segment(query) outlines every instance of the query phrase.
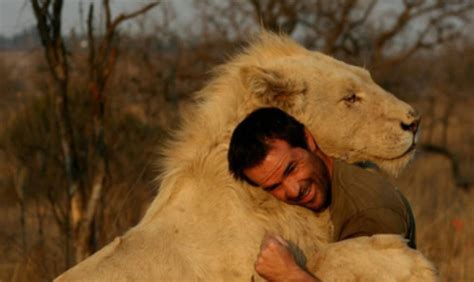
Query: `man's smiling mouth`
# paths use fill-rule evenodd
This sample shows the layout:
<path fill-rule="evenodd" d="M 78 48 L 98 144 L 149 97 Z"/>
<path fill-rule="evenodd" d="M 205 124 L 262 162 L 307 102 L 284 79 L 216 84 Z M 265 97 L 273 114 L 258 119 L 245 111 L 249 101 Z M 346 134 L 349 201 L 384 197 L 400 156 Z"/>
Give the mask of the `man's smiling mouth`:
<path fill-rule="evenodd" d="M 311 191 L 311 183 L 305 183 L 305 184 L 301 189 L 299 194 L 296 198 L 291 200 L 292 203 L 297 204 L 302 204 L 302 202 Z"/>
<path fill-rule="evenodd" d="M 300 198 L 299 196 L 300 200 L 301 200 L 305 198 L 307 194 L 308 195 L 310 191 L 310 185 L 307 185 L 301 194 Z"/>

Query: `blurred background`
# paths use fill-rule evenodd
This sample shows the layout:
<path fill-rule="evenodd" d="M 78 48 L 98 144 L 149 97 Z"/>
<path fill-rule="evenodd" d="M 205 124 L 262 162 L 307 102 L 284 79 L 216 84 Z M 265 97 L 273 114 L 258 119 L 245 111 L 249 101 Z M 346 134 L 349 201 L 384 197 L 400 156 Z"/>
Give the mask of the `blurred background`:
<path fill-rule="evenodd" d="M 442 281 L 474 281 L 474 25 L 474 0 L 186 0 L 164 1 L 86 0 L 0 0 L 0 255 L 0 281 L 48 281 L 100 248 L 136 224 L 158 191 L 157 174 L 160 147 L 178 125 L 181 114 L 193 105 L 194 94 L 211 78 L 210 71 L 246 46 L 246 42 L 262 28 L 287 34 L 308 48 L 326 53 L 346 62 L 367 68 L 381 86 L 414 106 L 423 116 L 420 143 L 416 158 L 398 178 L 392 180 L 410 200 L 417 220 L 417 237 L 419 249 L 438 267 Z"/>

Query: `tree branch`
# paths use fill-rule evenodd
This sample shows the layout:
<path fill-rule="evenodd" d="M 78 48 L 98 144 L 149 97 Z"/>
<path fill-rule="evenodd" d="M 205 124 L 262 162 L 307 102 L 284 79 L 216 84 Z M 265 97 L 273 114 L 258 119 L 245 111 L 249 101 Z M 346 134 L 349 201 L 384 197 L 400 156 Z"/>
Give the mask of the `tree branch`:
<path fill-rule="evenodd" d="M 160 1 L 154 1 L 137 10 L 133 12 L 124 14 L 121 14 L 116 18 L 108 25 L 108 29 L 112 31 L 115 31 L 116 27 L 122 22 L 133 18 L 145 13 L 154 7 L 159 4 Z M 108 2 L 108 0 L 104 1 Z"/>
<path fill-rule="evenodd" d="M 444 147 L 439 146 L 432 144 L 419 144 L 418 148 L 426 152 L 433 153 L 441 155 L 445 157 L 450 161 L 452 170 L 452 174 L 455 181 L 456 186 L 465 190 L 467 190 L 474 186 L 474 181 L 470 181 L 465 178 L 461 175 L 458 157 L 448 149 Z"/>
<path fill-rule="evenodd" d="M 95 60 L 96 62 L 95 53 L 95 40 L 93 23 L 94 11 L 94 6 L 92 2 L 91 1 L 89 8 L 88 16 L 87 21 L 87 32 L 88 38 L 89 54 L 88 58 L 89 68 L 89 79 L 92 80 L 95 76 Z"/>
<path fill-rule="evenodd" d="M 452 32 L 446 36 L 444 33 L 445 29 L 445 20 L 449 18 L 454 18 L 466 22 L 468 21 L 466 14 L 474 8 L 474 3 L 450 3 L 442 1 L 438 1 L 430 5 L 424 6 L 425 2 L 424 0 L 412 2 L 413 1 L 404 0 L 405 10 L 399 15 L 395 24 L 389 29 L 378 36 L 374 42 L 374 51 L 372 63 L 379 66 L 387 66 L 401 61 L 406 59 L 420 49 L 429 49 L 439 45 L 460 35 L 460 32 Z M 401 53 L 392 56 L 388 59 L 384 58 L 383 52 L 388 42 L 403 31 L 412 21 L 431 13 L 433 13 L 416 39 L 414 44 L 406 50 L 401 51 Z M 429 42 L 425 40 L 434 29 L 436 39 Z"/>

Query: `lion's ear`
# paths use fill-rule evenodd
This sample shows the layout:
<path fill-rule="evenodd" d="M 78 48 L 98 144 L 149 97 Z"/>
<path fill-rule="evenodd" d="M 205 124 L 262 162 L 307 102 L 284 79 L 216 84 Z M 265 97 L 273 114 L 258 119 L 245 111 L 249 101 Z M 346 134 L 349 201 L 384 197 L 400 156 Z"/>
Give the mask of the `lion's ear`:
<path fill-rule="evenodd" d="M 240 77 L 245 88 L 253 95 L 254 95 L 265 104 L 275 106 L 279 106 L 285 108 L 291 107 L 295 104 L 296 100 L 300 100 L 301 96 L 306 92 L 306 86 L 304 82 L 300 81 L 296 81 L 286 77 L 280 72 L 276 70 L 266 69 L 255 66 L 248 66 L 240 68 Z"/>

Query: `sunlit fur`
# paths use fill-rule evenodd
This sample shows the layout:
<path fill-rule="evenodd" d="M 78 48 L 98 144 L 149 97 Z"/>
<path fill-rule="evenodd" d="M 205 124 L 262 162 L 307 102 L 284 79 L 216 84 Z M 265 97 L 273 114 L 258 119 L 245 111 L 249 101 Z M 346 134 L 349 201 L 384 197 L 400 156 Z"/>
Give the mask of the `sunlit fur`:
<path fill-rule="evenodd" d="M 396 279 L 405 279 L 407 271 L 420 281 L 434 279 L 432 265 L 418 252 L 408 249 L 400 236 L 361 238 L 340 243 L 330 243 L 332 227 L 327 211 L 318 215 L 302 207 L 290 206 L 277 200 L 260 190 L 235 181 L 228 172 L 226 156 L 231 133 L 236 124 L 255 108 L 268 105 L 281 107 L 307 125 L 326 154 L 352 161 L 369 160 L 394 173 L 404 166 L 410 156 L 390 161 L 386 160 L 404 151 L 411 136 L 400 130 L 400 122 L 408 118 L 409 106 L 389 94 L 372 82 L 367 72 L 316 52 L 310 52 L 286 37 L 263 33 L 251 46 L 222 66 L 215 69 L 215 77 L 198 93 L 194 110 L 187 112 L 180 127 L 163 152 L 161 183 L 158 194 L 143 219 L 138 225 L 94 255 L 61 276 L 59 280 L 169 280 L 246 281 L 260 279 L 254 270 L 254 264 L 264 232 L 276 233 L 289 240 L 298 261 L 330 281 L 342 277 L 356 277 L 361 281 L 379 281 L 380 274 Z M 351 107 L 341 100 L 350 85 L 367 97 L 360 108 Z M 351 265 L 370 260 L 371 264 L 362 264 L 356 271 Z M 376 253 L 376 259 L 370 259 Z"/>

